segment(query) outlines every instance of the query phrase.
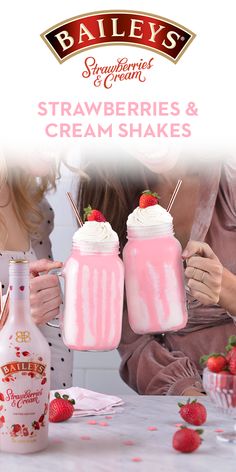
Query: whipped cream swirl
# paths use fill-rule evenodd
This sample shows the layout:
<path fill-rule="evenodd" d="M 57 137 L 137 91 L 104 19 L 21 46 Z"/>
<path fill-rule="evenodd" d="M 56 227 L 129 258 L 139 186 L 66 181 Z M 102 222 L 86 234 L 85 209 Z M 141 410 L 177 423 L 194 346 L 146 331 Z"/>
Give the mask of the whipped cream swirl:
<path fill-rule="evenodd" d="M 172 225 L 173 219 L 169 212 L 160 205 L 158 204 L 143 208 L 137 207 L 129 216 L 127 222 L 127 227 L 148 226 L 157 226 L 165 224 Z"/>
<path fill-rule="evenodd" d="M 109 222 L 86 221 L 83 226 L 76 231 L 73 236 L 73 243 L 86 242 L 101 242 L 105 243 L 114 242 L 118 242 L 118 237 L 117 233 L 113 230 Z"/>

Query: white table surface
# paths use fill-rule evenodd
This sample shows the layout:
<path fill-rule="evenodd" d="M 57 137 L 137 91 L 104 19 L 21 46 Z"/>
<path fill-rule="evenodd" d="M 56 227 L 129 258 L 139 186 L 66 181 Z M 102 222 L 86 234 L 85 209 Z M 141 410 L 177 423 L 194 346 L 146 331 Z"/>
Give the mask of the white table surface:
<path fill-rule="evenodd" d="M 70 420 L 64 423 L 50 424 L 49 443 L 48 449 L 39 453 L 27 455 L 16 455 L 5 453 L 0 453 L 0 471 L 13 472 L 95 472 L 120 472 L 132 471 L 171 472 L 175 471 L 198 472 L 233 472 L 236 468 L 236 445 L 219 442 L 216 438 L 217 434 L 214 430 L 221 428 L 225 430 L 233 429 L 234 423 L 232 418 L 220 412 L 204 397 L 201 401 L 207 406 L 208 416 L 207 422 L 204 426 L 204 441 L 196 452 L 189 454 L 180 454 L 172 448 L 172 434 L 177 430 L 176 423 L 183 422 L 179 416 L 177 402 L 184 399 L 182 397 L 136 396 L 130 395 L 123 398 L 126 405 L 110 419 L 103 417 L 89 417 Z M 93 425 L 87 424 L 90 419 L 107 422 L 109 426 Z M 136 444 L 129 446 L 122 443 L 127 440 L 132 440 Z M 156 426 L 158 431 L 149 431 L 148 426 Z M 142 462 L 132 462 L 133 457 L 140 457 Z M 87 435 L 91 439 L 84 439 Z"/>

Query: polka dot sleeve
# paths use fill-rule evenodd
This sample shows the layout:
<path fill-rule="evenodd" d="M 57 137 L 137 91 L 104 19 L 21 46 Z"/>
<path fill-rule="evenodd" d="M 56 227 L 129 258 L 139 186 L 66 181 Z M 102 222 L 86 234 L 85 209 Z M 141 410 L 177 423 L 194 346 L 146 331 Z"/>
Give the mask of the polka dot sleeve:
<path fill-rule="evenodd" d="M 32 246 L 38 259 L 47 258 L 52 260 L 52 255 L 51 242 L 49 237 L 53 229 L 54 225 L 54 213 L 47 200 L 44 198 L 41 204 L 41 209 L 43 216 L 43 220 L 40 226 L 38 234 L 32 237 Z"/>
<path fill-rule="evenodd" d="M 39 328 L 47 340 L 51 351 L 51 389 L 67 388 L 72 386 L 73 360 L 73 354 L 70 349 L 67 348 L 63 342 L 61 330 L 60 328 L 54 328 L 47 325 L 41 325 Z M 34 251 L 37 259 L 47 258 L 52 259 L 52 251 L 50 239 L 50 233 L 52 232 L 54 225 L 54 213 L 47 200 L 45 199 L 41 203 L 41 208 L 44 218 L 40 227 L 38 235 L 32 241 L 32 248 Z"/>

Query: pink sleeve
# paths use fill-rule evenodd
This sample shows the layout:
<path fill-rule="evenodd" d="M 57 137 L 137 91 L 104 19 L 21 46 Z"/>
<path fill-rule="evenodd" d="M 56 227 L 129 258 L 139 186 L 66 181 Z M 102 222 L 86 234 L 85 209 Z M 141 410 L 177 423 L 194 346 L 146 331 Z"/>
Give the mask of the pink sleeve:
<path fill-rule="evenodd" d="M 201 378 L 195 366 L 191 362 L 189 358 L 179 351 L 173 352 L 169 352 L 162 343 L 163 338 L 162 335 L 155 336 L 153 335 L 137 335 L 132 331 L 128 322 L 127 313 L 125 311 L 124 316 L 122 337 L 120 345 L 118 349 L 122 359 L 121 363 L 120 372 L 122 379 L 132 388 L 140 394 L 159 395 L 182 395 L 185 389 L 189 387 L 193 387 L 199 390 L 202 390 Z"/>

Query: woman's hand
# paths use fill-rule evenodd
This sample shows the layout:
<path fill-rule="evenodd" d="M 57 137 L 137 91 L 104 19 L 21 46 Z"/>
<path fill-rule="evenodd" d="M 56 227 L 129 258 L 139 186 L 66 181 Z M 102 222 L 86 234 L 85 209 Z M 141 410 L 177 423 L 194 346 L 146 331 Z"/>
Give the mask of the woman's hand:
<path fill-rule="evenodd" d="M 223 267 L 218 258 L 207 243 L 193 241 L 189 241 L 182 255 L 183 259 L 185 259 L 187 263 L 187 267 L 185 271 L 185 275 L 188 280 L 188 286 L 192 295 L 204 305 L 215 304 L 219 303 L 222 285 L 222 281 Z"/>
<path fill-rule="evenodd" d="M 62 262 L 54 262 L 44 259 L 29 263 L 31 277 L 30 284 L 30 294 L 31 314 L 36 324 L 44 324 L 57 316 L 59 312 L 59 307 L 62 302 L 60 286 L 58 277 L 54 274 L 48 274 L 48 271 L 62 267 Z M 42 276 L 41 273 L 45 273 Z"/>

